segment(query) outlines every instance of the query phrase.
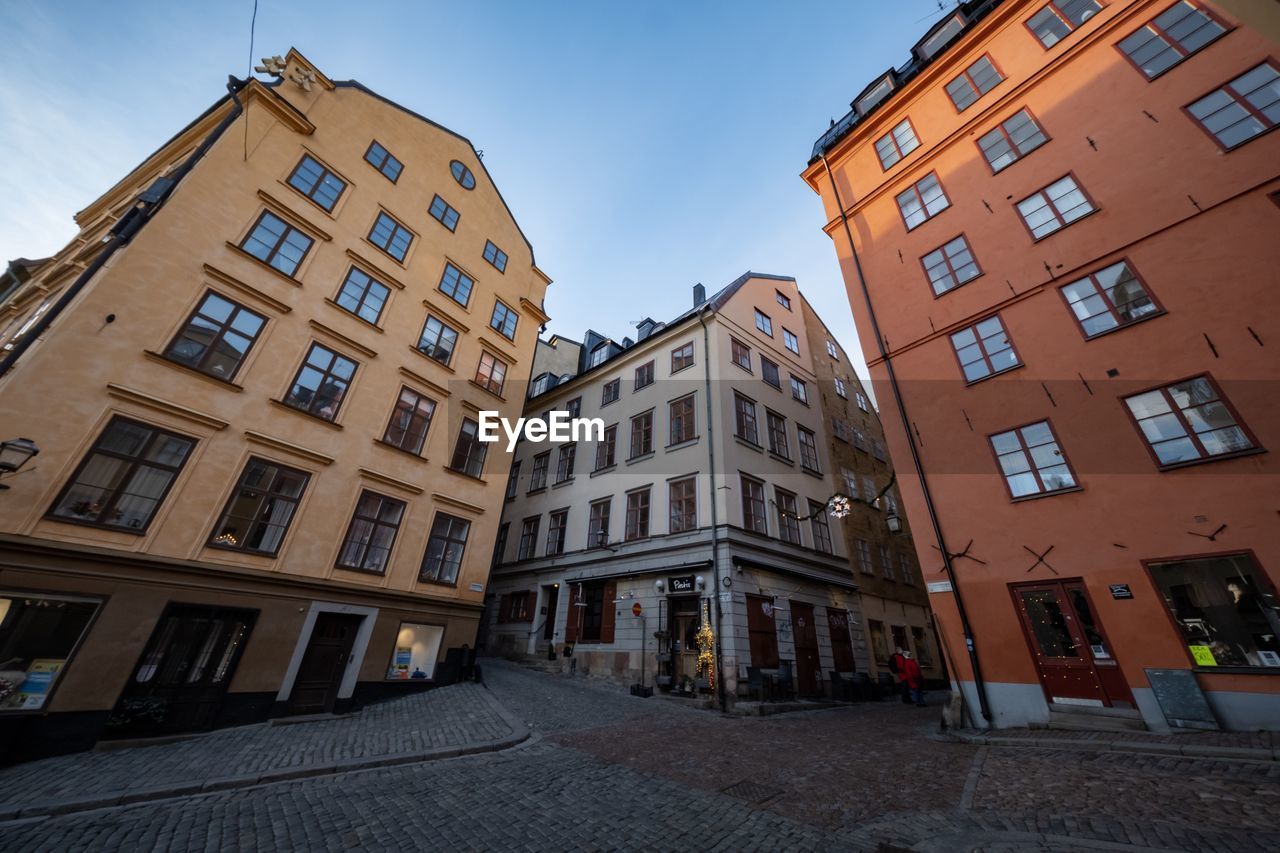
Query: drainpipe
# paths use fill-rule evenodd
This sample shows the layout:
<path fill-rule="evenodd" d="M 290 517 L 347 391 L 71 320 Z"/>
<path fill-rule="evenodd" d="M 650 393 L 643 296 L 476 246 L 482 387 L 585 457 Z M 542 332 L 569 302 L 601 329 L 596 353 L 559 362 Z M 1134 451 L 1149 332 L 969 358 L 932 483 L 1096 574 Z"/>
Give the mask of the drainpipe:
<path fill-rule="evenodd" d="M 704 303 L 699 309 L 698 316 L 703 332 L 704 347 L 703 351 L 706 421 L 709 473 L 712 540 L 712 570 L 715 631 L 715 642 L 717 698 L 722 712 L 728 711 L 722 666 L 722 634 L 721 630 L 722 610 L 720 596 L 721 587 L 718 556 L 719 548 L 719 538 L 713 412 L 710 370 L 709 330 L 706 324 Z"/>
<path fill-rule="evenodd" d="M 156 198 L 144 198 L 151 190 L 157 188 L 156 182 L 135 201 L 135 205 L 117 221 L 111 233 L 111 239 L 90 265 L 67 287 L 54 305 L 22 337 L 0 363 L 0 378 L 6 374 L 79 294 L 93 277 L 119 249 L 128 244 L 167 200 L 178 184 L 192 169 L 243 110 L 236 93 L 249 82 L 230 77 L 227 87 L 231 97 L 235 102 L 235 107 L 205 139 L 198 148 L 167 181 L 167 185 L 161 185 Z"/>
<path fill-rule="evenodd" d="M 971 626 L 955 574 L 950 552 L 946 545 L 918 448 L 911 432 L 909 419 L 892 360 L 886 349 L 842 200 L 833 174 L 824 153 L 820 155 L 835 197 L 880 357 L 886 367 L 892 393 L 907 439 L 914 467 L 921 486 L 928 514 L 937 545 L 942 555 L 945 570 L 957 607 L 969 659 L 974 676 L 981 715 L 988 724 L 992 719 Z"/>

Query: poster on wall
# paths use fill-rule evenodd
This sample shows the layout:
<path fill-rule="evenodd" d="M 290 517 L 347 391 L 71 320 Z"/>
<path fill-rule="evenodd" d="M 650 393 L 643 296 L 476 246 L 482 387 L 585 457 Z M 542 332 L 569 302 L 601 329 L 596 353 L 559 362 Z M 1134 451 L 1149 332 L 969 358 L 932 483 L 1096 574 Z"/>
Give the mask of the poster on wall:
<path fill-rule="evenodd" d="M 17 706 L 23 709 L 38 709 L 43 707 L 56 676 L 65 664 L 65 659 L 34 659 L 27 671 L 25 679 L 17 692 Z"/>
<path fill-rule="evenodd" d="M 391 677 L 397 679 L 408 679 L 410 676 L 411 654 L 412 651 L 410 647 L 397 647 L 395 652 L 392 670 Z"/>

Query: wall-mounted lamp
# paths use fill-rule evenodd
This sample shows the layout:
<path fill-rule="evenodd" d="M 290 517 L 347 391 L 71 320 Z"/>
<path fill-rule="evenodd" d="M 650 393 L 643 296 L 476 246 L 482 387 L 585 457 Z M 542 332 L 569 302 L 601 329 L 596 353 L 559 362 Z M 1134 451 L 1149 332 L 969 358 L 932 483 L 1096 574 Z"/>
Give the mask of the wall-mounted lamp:
<path fill-rule="evenodd" d="M 705 579 L 702 575 L 695 576 L 695 584 L 697 589 L 701 591 L 705 589 L 706 583 Z"/>
<path fill-rule="evenodd" d="M 654 586 L 656 591 L 659 595 L 665 593 L 665 582 L 663 579 L 659 579 L 654 582 Z"/>
<path fill-rule="evenodd" d="M 0 442 L 0 475 L 14 473 L 23 467 L 28 461 L 39 453 L 39 449 L 35 442 L 27 438 L 19 438 Z M 9 489 L 8 485 L 0 484 L 0 490 Z"/>
<path fill-rule="evenodd" d="M 886 525 L 890 533 L 895 534 L 902 532 L 902 519 L 895 513 L 890 512 L 886 518 Z"/>

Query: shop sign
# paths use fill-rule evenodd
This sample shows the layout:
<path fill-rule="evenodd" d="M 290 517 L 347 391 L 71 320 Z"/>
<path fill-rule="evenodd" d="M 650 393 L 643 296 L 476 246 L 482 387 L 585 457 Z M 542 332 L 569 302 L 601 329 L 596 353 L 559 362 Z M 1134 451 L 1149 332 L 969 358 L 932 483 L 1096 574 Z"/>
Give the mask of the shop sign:
<path fill-rule="evenodd" d="M 1125 583 L 1119 584 L 1110 584 L 1109 589 L 1113 599 L 1119 600 L 1124 599 L 1131 599 L 1134 597 L 1129 584 Z"/>
<path fill-rule="evenodd" d="M 1196 665 L 1201 666 L 1216 666 L 1218 665 L 1210 647 L 1203 645 L 1190 645 L 1189 649 Z"/>
<path fill-rule="evenodd" d="M 695 584 L 693 575 L 687 575 L 686 576 L 670 577 L 668 586 L 671 593 L 688 592 L 693 592 Z"/>

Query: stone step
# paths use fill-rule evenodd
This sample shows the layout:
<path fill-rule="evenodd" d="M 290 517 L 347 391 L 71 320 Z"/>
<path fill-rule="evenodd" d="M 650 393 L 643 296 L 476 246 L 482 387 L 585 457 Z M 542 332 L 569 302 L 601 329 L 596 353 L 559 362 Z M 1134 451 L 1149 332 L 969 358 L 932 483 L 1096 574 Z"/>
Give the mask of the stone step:
<path fill-rule="evenodd" d="M 1052 730 L 1081 731 L 1146 731 L 1147 727 L 1140 713 L 1133 709 L 1128 709 L 1097 707 L 1050 705 L 1048 728 Z"/>

